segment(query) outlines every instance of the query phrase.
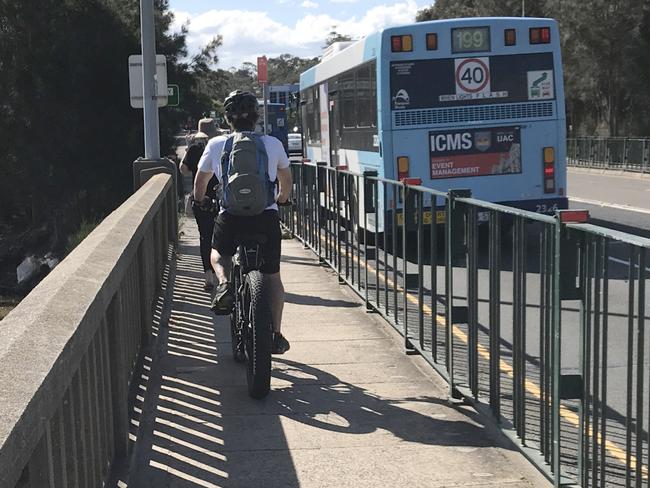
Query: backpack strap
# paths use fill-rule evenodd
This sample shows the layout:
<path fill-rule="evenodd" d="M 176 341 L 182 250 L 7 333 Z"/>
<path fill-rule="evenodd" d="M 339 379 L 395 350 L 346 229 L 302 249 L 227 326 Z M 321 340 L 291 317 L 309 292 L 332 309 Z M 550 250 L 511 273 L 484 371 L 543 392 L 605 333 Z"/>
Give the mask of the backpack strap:
<path fill-rule="evenodd" d="M 228 173 L 228 165 L 230 161 L 230 155 L 232 150 L 233 144 L 234 135 L 227 137 L 222 151 L 221 160 L 221 183 L 224 188 L 227 180 L 225 177 Z"/>
<path fill-rule="evenodd" d="M 256 134 L 250 134 L 255 142 L 257 150 L 257 160 L 258 160 L 260 175 L 261 173 L 265 174 L 267 180 L 269 180 L 268 167 L 268 155 L 264 144 L 261 137 Z"/>
<path fill-rule="evenodd" d="M 230 160 L 230 155 L 232 151 L 234 135 L 227 137 L 222 150 L 221 161 L 221 184 L 218 191 L 218 195 L 220 204 L 226 210 L 226 194 L 228 190 L 228 168 Z"/>
<path fill-rule="evenodd" d="M 257 149 L 257 157 L 260 173 L 265 175 L 267 190 L 267 207 L 275 203 L 275 183 L 270 180 L 268 169 L 268 154 L 261 135 L 260 137 L 256 134 L 252 137 L 255 141 Z"/>

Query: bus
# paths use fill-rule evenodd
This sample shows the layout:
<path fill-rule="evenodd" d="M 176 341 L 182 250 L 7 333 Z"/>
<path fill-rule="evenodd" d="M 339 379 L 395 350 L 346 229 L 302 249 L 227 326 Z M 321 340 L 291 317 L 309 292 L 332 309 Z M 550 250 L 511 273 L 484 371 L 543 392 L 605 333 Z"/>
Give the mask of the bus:
<path fill-rule="evenodd" d="M 267 134 L 278 138 L 282 143 L 286 153 L 288 154 L 288 132 L 286 106 L 282 103 L 267 103 L 267 115 L 268 119 L 267 126 Z M 263 116 L 259 117 L 256 129 L 257 133 L 263 133 Z M 263 110 L 263 99 L 260 102 L 260 109 Z"/>
<path fill-rule="evenodd" d="M 305 159 L 358 172 L 374 171 L 381 177 L 394 180 L 413 179 L 435 190 L 470 189 L 474 198 L 547 214 L 567 208 L 564 89 L 558 28 L 556 20 L 541 18 L 504 18 L 438 20 L 388 28 L 342 48 L 323 58 L 320 63 L 301 74 L 300 83 Z"/>

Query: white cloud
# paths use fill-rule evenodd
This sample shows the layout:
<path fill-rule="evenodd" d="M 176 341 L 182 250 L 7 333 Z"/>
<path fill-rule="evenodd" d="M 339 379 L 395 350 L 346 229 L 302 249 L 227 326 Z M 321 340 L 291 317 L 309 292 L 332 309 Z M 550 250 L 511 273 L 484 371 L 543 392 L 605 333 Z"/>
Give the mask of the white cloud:
<path fill-rule="evenodd" d="M 220 59 L 219 68 L 239 67 L 245 61 L 255 62 L 257 56 L 264 55 L 272 57 L 285 53 L 303 57 L 311 57 L 321 55 L 323 43 L 334 25 L 337 32 L 359 38 L 386 27 L 414 22 L 418 7 L 415 0 L 407 0 L 391 4 L 380 5 L 370 9 L 361 17 L 344 18 L 339 12 L 339 18 L 326 14 L 308 14 L 296 21 L 294 25 L 286 25 L 271 18 L 267 12 L 256 10 L 211 10 L 193 16 L 185 12 L 174 11 L 175 18 L 172 28 L 176 32 L 189 20 L 189 30 L 187 38 L 188 49 L 191 54 L 197 52 L 219 33 L 223 36 L 223 44 L 217 52 Z"/>
<path fill-rule="evenodd" d="M 301 3 L 301 7 L 306 8 L 318 8 L 319 4 L 309 0 L 306 0 Z"/>
<path fill-rule="evenodd" d="M 333 3 L 356 3 L 359 1 L 357 0 L 329 0 Z"/>

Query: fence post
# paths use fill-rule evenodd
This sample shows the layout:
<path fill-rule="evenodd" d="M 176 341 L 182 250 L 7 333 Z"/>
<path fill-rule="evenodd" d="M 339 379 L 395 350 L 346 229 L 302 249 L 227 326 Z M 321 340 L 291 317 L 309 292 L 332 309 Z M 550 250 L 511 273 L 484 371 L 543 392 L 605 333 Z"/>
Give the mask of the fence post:
<path fill-rule="evenodd" d="M 321 217 L 324 210 L 320 205 L 321 199 L 321 195 L 325 190 L 325 166 L 328 164 L 324 161 L 316 163 L 315 171 L 316 175 L 315 189 L 316 193 L 315 199 L 316 201 L 316 239 L 317 241 L 316 246 L 319 263 L 323 263 L 325 259 L 322 254 L 322 239 L 321 228 L 323 225 Z"/>
<path fill-rule="evenodd" d="M 462 309 L 454 307 L 453 278 L 454 265 L 457 261 L 458 256 L 465 254 L 465 247 L 462 232 L 464 228 L 463 216 L 463 209 L 459 209 L 456 198 L 471 197 L 471 191 L 467 189 L 449 190 L 447 196 L 445 218 L 445 275 L 446 285 L 445 289 L 446 297 L 445 326 L 446 330 L 446 365 L 449 377 L 449 394 L 451 399 L 460 399 L 463 395 L 455 388 L 453 355 L 454 351 L 453 331 L 454 323 L 459 323 L 467 319 L 460 317 Z"/>
<path fill-rule="evenodd" d="M 650 148 L 649 139 L 644 139 L 643 142 L 642 168 L 642 173 L 645 173 L 647 171 L 649 164 L 650 157 L 649 152 Z"/>
<path fill-rule="evenodd" d="M 552 452 L 551 461 L 555 487 L 559 488 L 561 481 L 561 464 L 560 407 L 560 382 L 561 334 L 561 311 L 560 288 L 560 265 L 561 257 L 560 250 L 562 238 L 562 229 L 559 215 L 556 215 L 556 222 L 553 232 L 554 233 L 552 282 L 552 315 L 551 319 L 552 341 L 551 353 L 552 363 L 552 371 L 551 378 L 552 384 L 551 407 L 552 427 L 551 431 L 552 443 Z"/>

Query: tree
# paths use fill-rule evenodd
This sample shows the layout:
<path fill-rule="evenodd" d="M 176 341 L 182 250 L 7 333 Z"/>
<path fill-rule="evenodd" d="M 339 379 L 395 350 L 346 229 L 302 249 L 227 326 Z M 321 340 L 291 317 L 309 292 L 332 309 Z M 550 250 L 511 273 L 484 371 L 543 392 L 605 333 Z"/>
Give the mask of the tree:
<path fill-rule="evenodd" d="M 129 107 L 127 57 L 140 51 L 138 4 L 129 0 L 58 0 L 26 1 L 0 0 L 0 81 L 4 94 L 0 107 L 0 122 L 3 177 L 0 181 L 0 224 L 11 225 L 14 230 L 31 226 L 46 226 L 51 240 L 40 245 L 49 249 L 63 246 L 66 233 L 78 226 L 82 218 L 98 219 L 121 203 L 131 191 L 131 167 L 133 160 L 143 154 L 142 113 Z M 186 90 L 182 103 L 197 106 L 202 95 L 195 71 L 181 61 L 186 57 L 185 30 L 175 34 L 168 34 L 173 18 L 166 0 L 156 0 L 155 20 L 158 52 L 167 56 L 169 82 L 179 82 Z M 160 111 L 161 154 L 169 154 L 181 119 L 188 115 L 185 109 L 166 108 Z M 206 47 L 202 54 L 211 64 L 216 61 L 217 40 Z"/>
<path fill-rule="evenodd" d="M 299 82 L 300 74 L 318 63 L 319 59 L 317 57 L 313 58 L 302 58 L 288 54 L 283 54 L 275 58 L 268 59 L 268 73 L 270 82 L 274 84 L 290 84 Z"/>
<path fill-rule="evenodd" d="M 336 42 L 344 42 L 353 41 L 354 39 L 349 35 L 338 33 L 336 30 L 336 26 L 332 26 L 332 29 L 328 35 L 325 41 L 325 46 L 322 48 L 326 48 Z"/>

